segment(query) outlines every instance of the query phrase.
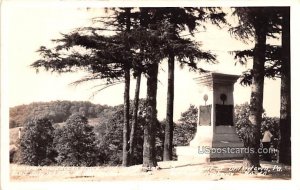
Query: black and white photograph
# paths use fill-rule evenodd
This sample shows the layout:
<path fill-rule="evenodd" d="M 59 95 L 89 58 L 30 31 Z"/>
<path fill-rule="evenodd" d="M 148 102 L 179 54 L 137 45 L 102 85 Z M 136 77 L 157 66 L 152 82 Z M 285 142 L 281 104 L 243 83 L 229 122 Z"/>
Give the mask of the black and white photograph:
<path fill-rule="evenodd" d="M 291 58 L 291 34 L 292 6 L 288 4 L 272 5 L 244 6 L 204 6 L 197 2 L 191 6 L 169 4 L 161 6 L 137 3 L 91 4 L 66 2 L 48 3 L 33 3 L 3 2 L 1 6 L 1 189 L 21 189 L 30 183 L 49 182 L 87 183 L 106 182 L 180 182 L 253 181 L 273 181 L 292 182 L 296 169 L 293 160 L 295 144 L 291 141 L 293 128 L 292 119 L 298 115 L 292 112 L 292 93 L 291 83 L 295 83 L 292 70 L 297 61 Z M 50 189 L 43 185 L 36 189 Z M 135 190 L 143 187 L 133 186 Z"/>

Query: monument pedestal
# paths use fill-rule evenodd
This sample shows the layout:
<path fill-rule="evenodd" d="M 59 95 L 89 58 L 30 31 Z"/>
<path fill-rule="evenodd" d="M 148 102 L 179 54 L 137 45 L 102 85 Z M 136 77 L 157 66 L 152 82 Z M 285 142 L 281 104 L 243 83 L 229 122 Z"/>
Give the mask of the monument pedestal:
<path fill-rule="evenodd" d="M 233 96 L 234 84 L 239 76 L 233 75 L 229 75 L 218 73 L 208 73 L 196 79 L 202 87 L 202 93 L 203 101 L 201 101 L 198 111 L 197 131 L 189 146 L 182 146 L 176 147 L 176 153 L 179 161 L 200 162 L 208 162 L 212 160 L 229 159 L 243 158 L 242 148 L 244 147 L 236 132 L 233 122 L 233 104 L 234 106 Z"/>

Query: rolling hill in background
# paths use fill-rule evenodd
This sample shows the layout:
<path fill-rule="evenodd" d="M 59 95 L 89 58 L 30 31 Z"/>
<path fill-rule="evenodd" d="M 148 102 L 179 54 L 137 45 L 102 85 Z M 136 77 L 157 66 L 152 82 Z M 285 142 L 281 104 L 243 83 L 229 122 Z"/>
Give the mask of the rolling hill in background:
<path fill-rule="evenodd" d="M 23 127 L 26 123 L 28 121 L 35 118 L 39 118 L 46 117 L 52 121 L 52 123 L 61 123 L 66 121 L 72 114 L 79 113 L 84 116 L 88 118 L 102 118 L 104 113 L 108 114 L 113 107 L 105 105 L 95 104 L 90 103 L 92 102 L 84 101 L 53 101 L 49 102 L 36 102 L 26 105 L 21 105 L 10 108 L 9 113 L 9 128 Z"/>
<path fill-rule="evenodd" d="M 35 118 L 45 117 L 49 118 L 52 122 L 54 128 L 64 126 L 65 122 L 72 114 L 79 113 L 83 115 L 88 118 L 88 123 L 96 128 L 93 128 L 98 136 L 101 130 L 102 131 L 105 129 L 102 129 L 104 123 L 108 122 L 109 118 L 119 110 L 122 105 L 112 107 L 112 106 L 103 105 L 97 104 L 93 104 L 89 102 L 83 101 L 52 101 L 50 102 L 37 102 L 26 105 L 21 105 L 10 108 L 9 129 L 9 139 L 10 149 L 18 147 L 19 129 L 25 126 L 27 122 Z"/>

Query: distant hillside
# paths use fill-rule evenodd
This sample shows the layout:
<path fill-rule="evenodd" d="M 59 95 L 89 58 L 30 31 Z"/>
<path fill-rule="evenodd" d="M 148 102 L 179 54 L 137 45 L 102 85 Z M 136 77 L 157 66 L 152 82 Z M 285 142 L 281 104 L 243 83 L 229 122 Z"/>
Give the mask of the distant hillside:
<path fill-rule="evenodd" d="M 107 109 L 111 109 L 112 107 L 106 105 L 94 104 L 90 102 L 86 101 L 53 101 L 49 102 L 36 102 L 26 105 L 22 105 L 11 107 L 9 111 L 10 113 L 10 119 L 9 126 L 10 128 L 21 127 L 29 120 L 33 118 L 46 117 L 50 119 L 54 123 L 61 123 L 67 120 L 69 116 L 75 113 L 79 113 L 89 118 L 97 118 L 102 117 L 102 112 Z"/>

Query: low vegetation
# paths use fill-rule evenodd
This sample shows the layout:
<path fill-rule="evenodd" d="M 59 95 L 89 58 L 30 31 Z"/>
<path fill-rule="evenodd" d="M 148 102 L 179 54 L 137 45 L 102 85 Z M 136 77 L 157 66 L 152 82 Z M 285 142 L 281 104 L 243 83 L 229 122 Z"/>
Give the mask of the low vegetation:
<path fill-rule="evenodd" d="M 46 117 L 29 120 L 22 130 L 21 140 L 18 140 L 18 134 L 19 128 L 12 128 L 10 131 L 10 142 L 11 148 L 10 153 L 11 163 L 20 163 L 30 165 L 47 165 L 70 166 L 91 166 L 108 165 L 113 166 L 122 164 L 122 130 L 124 120 L 123 109 L 123 105 L 113 107 L 97 105 L 99 107 L 106 107 L 100 112 L 98 109 L 97 117 L 76 112 L 60 123 L 56 123 L 52 120 Z M 197 107 L 191 104 L 188 109 L 181 114 L 181 118 L 174 125 L 174 133 L 173 142 L 174 146 L 186 146 L 193 138 L 196 131 L 197 121 Z M 145 100 L 141 100 L 139 108 L 138 121 L 139 124 L 136 130 L 136 145 L 133 154 L 133 165 L 142 164 L 143 154 L 143 129 L 146 119 L 142 112 L 145 108 Z M 245 135 L 244 124 L 247 120 L 249 113 L 249 106 L 247 103 L 235 106 L 235 120 L 237 132 L 241 138 Z M 159 123 L 156 136 L 156 153 L 158 161 L 163 161 L 163 155 L 164 129 L 166 124 L 165 120 Z M 275 138 L 278 138 L 278 118 L 274 118 L 268 117 L 264 114 L 262 125 L 262 133 L 264 127 L 268 126 Z M 130 112 L 130 122 L 131 124 L 133 111 L 131 107 Z M 44 113 L 50 110 L 46 110 L 40 109 L 40 113 Z M 93 107 L 97 107 L 90 103 L 85 103 Z M 42 107 L 36 103 L 35 107 Z M 40 103 L 44 106 L 48 103 Z M 60 101 L 64 104 L 67 101 Z M 31 112 L 28 112 L 29 119 Z M 25 113 L 21 112 L 25 118 Z M 56 116 L 55 111 L 52 110 Z"/>

